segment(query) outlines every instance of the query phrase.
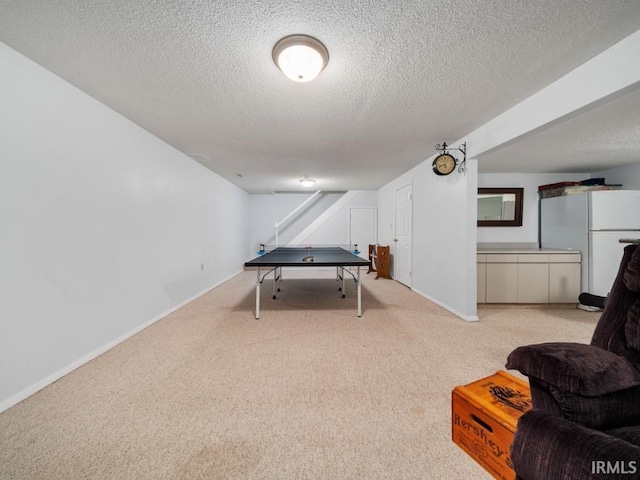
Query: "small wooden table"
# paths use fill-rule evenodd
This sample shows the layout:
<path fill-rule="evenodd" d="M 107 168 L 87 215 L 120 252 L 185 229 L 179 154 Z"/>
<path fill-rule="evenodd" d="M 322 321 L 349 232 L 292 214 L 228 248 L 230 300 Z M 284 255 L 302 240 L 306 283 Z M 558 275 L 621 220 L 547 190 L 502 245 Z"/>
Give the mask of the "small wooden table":
<path fill-rule="evenodd" d="M 514 480 L 515 474 L 510 457 L 510 448 L 519 417 L 532 408 L 529 385 L 524 381 L 503 371 L 498 371 L 493 375 L 486 377 L 464 386 L 455 387 L 452 393 L 452 440 L 494 477 L 501 480 Z"/>

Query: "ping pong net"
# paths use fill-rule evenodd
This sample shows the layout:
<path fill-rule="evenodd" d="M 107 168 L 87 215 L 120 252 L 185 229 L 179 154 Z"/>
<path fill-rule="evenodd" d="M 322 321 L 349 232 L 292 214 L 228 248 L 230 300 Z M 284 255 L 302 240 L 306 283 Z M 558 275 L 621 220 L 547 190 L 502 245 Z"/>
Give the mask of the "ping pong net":
<path fill-rule="evenodd" d="M 285 253 L 289 252 L 294 253 L 303 253 L 308 252 L 310 256 L 314 253 L 328 253 L 343 250 L 358 256 L 361 252 L 358 248 L 358 244 L 319 244 L 284 245 L 284 246 L 260 244 L 257 253 L 259 255 L 264 255 L 268 253 L 276 251 L 280 253 Z"/>

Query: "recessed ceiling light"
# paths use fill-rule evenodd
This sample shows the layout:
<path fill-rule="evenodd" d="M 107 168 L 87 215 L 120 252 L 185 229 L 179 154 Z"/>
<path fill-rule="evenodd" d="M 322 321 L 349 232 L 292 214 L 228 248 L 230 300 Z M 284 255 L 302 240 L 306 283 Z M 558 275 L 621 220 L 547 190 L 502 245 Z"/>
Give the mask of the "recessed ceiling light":
<path fill-rule="evenodd" d="M 299 82 L 306 82 L 315 78 L 326 66 L 329 59 L 329 55 L 325 46 L 318 40 L 307 35 L 300 35 L 298 34 L 285 37 L 278 41 L 275 45 L 272 52 L 272 57 L 275 63 L 289 79 Z"/>
<path fill-rule="evenodd" d="M 315 184 L 315 180 L 313 179 L 305 178 L 300 180 L 301 185 L 305 187 L 310 187 L 314 185 Z"/>

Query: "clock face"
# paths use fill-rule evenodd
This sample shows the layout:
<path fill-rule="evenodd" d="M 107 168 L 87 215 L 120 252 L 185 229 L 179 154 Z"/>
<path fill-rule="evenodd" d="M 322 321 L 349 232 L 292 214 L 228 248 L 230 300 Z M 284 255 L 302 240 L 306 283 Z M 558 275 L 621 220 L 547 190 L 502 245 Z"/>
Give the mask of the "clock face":
<path fill-rule="evenodd" d="M 447 175 L 453 172 L 455 168 L 456 164 L 455 158 L 449 154 L 440 154 L 433 162 L 433 168 L 434 172 L 438 175 Z"/>

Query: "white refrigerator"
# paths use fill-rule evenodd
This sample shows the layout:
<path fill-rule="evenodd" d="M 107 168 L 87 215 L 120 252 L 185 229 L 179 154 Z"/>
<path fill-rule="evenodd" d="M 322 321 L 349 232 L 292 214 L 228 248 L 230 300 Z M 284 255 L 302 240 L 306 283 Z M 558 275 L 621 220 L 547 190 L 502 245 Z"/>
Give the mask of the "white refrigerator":
<path fill-rule="evenodd" d="M 542 248 L 566 248 L 582 251 L 582 261 L 581 291 L 606 297 L 610 290 L 617 273 L 625 244 L 620 243 L 619 239 L 640 238 L 640 190 L 603 190 L 543 199 L 540 202 L 540 243 Z"/>

